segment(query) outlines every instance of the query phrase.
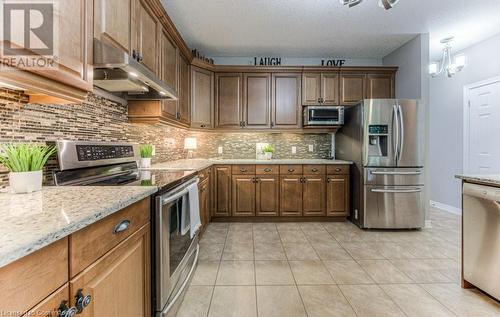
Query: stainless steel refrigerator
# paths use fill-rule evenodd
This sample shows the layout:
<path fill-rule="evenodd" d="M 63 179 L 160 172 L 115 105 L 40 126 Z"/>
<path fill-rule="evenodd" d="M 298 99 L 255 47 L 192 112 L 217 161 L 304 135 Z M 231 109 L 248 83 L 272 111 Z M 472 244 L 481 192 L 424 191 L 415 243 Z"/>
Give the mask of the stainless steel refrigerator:
<path fill-rule="evenodd" d="M 336 133 L 336 158 L 354 161 L 351 178 L 352 208 L 351 216 L 353 221 L 363 228 L 402 229 L 423 227 L 425 222 L 424 185 L 425 114 L 424 105 L 417 100 L 377 99 L 363 100 L 360 104 L 345 109 L 344 126 Z"/>

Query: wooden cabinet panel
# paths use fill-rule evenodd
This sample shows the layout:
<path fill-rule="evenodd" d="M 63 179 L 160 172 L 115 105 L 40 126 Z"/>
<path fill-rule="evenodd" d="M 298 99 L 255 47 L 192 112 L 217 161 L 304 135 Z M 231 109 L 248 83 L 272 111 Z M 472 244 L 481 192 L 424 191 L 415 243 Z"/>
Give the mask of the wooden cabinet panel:
<path fill-rule="evenodd" d="M 149 222 L 150 211 L 150 199 L 146 198 L 129 206 L 122 210 L 78 231 L 70 236 L 70 276 L 73 277 L 106 253 L 120 242 L 147 223 Z M 123 221 L 129 221 L 129 227 L 124 231 L 115 233 L 114 228 Z"/>
<path fill-rule="evenodd" d="M 213 72 L 209 71 L 193 66 L 192 65 L 191 76 L 191 126 L 199 128 L 209 128 L 213 127 L 213 113 L 214 91 L 214 76 Z"/>
<path fill-rule="evenodd" d="M 232 165 L 232 174 L 247 175 L 254 175 L 256 171 L 255 166 L 256 165 Z"/>
<path fill-rule="evenodd" d="M 159 38 L 158 34 L 160 29 L 159 21 L 148 5 L 142 0 L 136 0 L 135 18 L 136 24 L 132 26 L 132 31 L 134 35 L 135 45 L 132 45 L 133 49 L 137 50 L 142 58 L 142 64 L 154 73 L 158 75 L 158 66 Z"/>
<path fill-rule="evenodd" d="M 130 54 L 131 42 L 131 24 L 132 18 L 131 13 L 133 2 L 134 0 L 94 0 L 94 37 L 101 40 L 101 41 L 115 46 Z"/>
<path fill-rule="evenodd" d="M 303 216 L 325 216 L 325 176 L 315 175 L 304 175 L 303 192 Z"/>
<path fill-rule="evenodd" d="M 394 74 L 369 74 L 366 78 L 366 99 L 380 99 L 393 98 L 395 97 L 394 86 Z"/>
<path fill-rule="evenodd" d="M 302 176 L 288 175 L 290 176 L 280 176 L 280 216 L 302 216 L 302 207 L 303 197 L 302 192 L 303 188 L 301 180 Z"/>
<path fill-rule="evenodd" d="M 210 205 L 209 196 L 210 198 L 209 186 L 210 182 L 209 179 L 204 179 L 206 180 L 202 181 L 198 184 L 200 213 L 200 217 L 202 225 L 202 230 L 204 230 L 210 221 Z"/>
<path fill-rule="evenodd" d="M 179 67 L 179 90 L 178 94 L 179 94 L 178 116 L 178 120 L 182 123 L 189 125 L 190 121 L 190 105 L 189 101 L 190 93 L 189 89 L 190 87 L 190 75 L 189 62 L 183 58 L 185 57 L 180 56 Z"/>
<path fill-rule="evenodd" d="M 42 301 L 50 294 L 66 283 L 68 280 L 68 238 L 64 238 L 37 251 L 1 268 L 0 269 L 0 312 L 19 312 L 15 316 L 21 315 Z"/>
<path fill-rule="evenodd" d="M 302 76 L 302 105 L 315 105 L 319 104 L 320 99 L 321 95 L 321 85 L 322 77 L 320 73 L 304 73 Z"/>
<path fill-rule="evenodd" d="M 365 98 L 365 74 L 341 74 L 340 79 L 340 96 L 341 94 L 340 103 L 342 105 L 354 105 L 358 103 Z"/>
<path fill-rule="evenodd" d="M 349 174 L 349 171 L 350 165 L 328 165 L 327 168 L 327 174 Z"/>
<path fill-rule="evenodd" d="M 255 176 L 237 175 L 233 175 L 232 178 L 232 216 L 255 216 L 256 195 L 255 188 L 256 190 Z"/>
<path fill-rule="evenodd" d="M 243 125 L 250 128 L 266 128 L 270 127 L 271 95 L 271 74 L 262 73 L 264 74 L 257 73 L 253 74 L 249 73 L 244 73 L 243 78 Z"/>
<path fill-rule="evenodd" d="M 336 73 L 322 73 L 321 76 L 321 104 L 328 105 L 339 105 L 339 75 Z"/>
<path fill-rule="evenodd" d="M 326 206 L 327 216 L 349 216 L 349 175 L 327 175 Z"/>
<path fill-rule="evenodd" d="M 79 316 L 84 317 L 119 316 L 151 316 L 150 279 L 150 225 L 147 224 L 93 264 L 70 282 L 70 294 L 76 294 L 80 288 L 83 294 L 92 296 L 92 300 Z M 71 296 L 71 305 L 75 307 L 75 297 Z"/>
<path fill-rule="evenodd" d="M 267 165 L 256 165 L 256 169 L 255 173 L 258 175 L 264 175 L 268 174 L 273 175 L 278 175 L 279 173 L 279 165 L 269 164 Z"/>
<path fill-rule="evenodd" d="M 281 165 L 279 166 L 280 170 L 280 174 L 283 175 L 287 175 L 285 174 L 292 175 L 302 175 L 303 173 L 303 166 L 301 165 Z"/>
<path fill-rule="evenodd" d="M 161 33 L 161 52 L 160 50 L 161 68 L 160 75 L 162 80 L 170 86 L 175 92 L 179 93 L 179 60 L 180 60 L 178 48 L 172 40 L 164 28 Z M 161 100 L 161 106 L 162 116 L 172 120 L 176 120 L 177 116 L 179 100 Z"/>
<path fill-rule="evenodd" d="M 215 100 L 216 122 L 216 127 L 223 128 L 232 128 L 241 126 L 242 116 L 241 110 L 242 110 L 242 73 L 221 73 L 215 75 L 215 83 L 216 87 Z"/>
<path fill-rule="evenodd" d="M 69 305 L 70 299 L 69 289 L 69 285 L 67 282 L 65 285 L 53 293 L 32 309 L 30 311 L 23 315 L 23 317 L 41 316 L 48 317 L 54 317 L 59 316 L 59 308 L 62 303 L 65 302 Z M 12 314 L 8 316 L 13 316 Z"/>
<path fill-rule="evenodd" d="M 256 216 L 279 216 L 279 176 L 275 175 L 260 175 L 257 177 L 256 190 Z"/>
<path fill-rule="evenodd" d="M 214 168 L 215 174 L 214 185 L 215 183 L 214 193 L 215 205 L 214 216 L 231 216 L 231 165 L 220 165 Z"/>
<path fill-rule="evenodd" d="M 272 75 L 272 117 L 271 128 L 300 128 L 302 119 L 301 114 L 301 74 L 297 73 L 276 73 Z"/>
<path fill-rule="evenodd" d="M 314 164 L 312 165 L 303 165 L 303 174 L 308 175 L 325 175 L 326 173 L 326 166 L 324 165 L 320 165 Z"/>

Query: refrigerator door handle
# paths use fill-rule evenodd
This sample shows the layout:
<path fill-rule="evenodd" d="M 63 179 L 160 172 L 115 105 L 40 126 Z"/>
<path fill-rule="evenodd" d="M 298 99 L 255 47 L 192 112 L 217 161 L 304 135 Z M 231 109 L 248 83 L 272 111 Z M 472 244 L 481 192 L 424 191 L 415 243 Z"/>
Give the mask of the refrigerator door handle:
<path fill-rule="evenodd" d="M 391 121 L 392 127 L 392 131 L 391 141 L 394 154 L 393 158 L 397 163 L 398 157 L 398 149 L 400 141 L 399 138 L 399 124 L 398 109 L 396 105 L 393 105 L 392 117 Z M 394 134 L 394 127 L 396 127 L 396 131 Z"/>
<path fill-rule="evenodd" d="M 422 189 L 418 188 L 413 188 L 415 189 L 371 189 L 371 192 L 378 193 L 415 193 L 422 192 Z"/>
<path fill-rule="evenodd" d="M 402 153 L 404 148 L 404 123 L 402 110 L 401 105 L 398 105 L 399 123 L 399 141 L 398 160 L 397 158 L 398 162 L 401 158 Z"/>

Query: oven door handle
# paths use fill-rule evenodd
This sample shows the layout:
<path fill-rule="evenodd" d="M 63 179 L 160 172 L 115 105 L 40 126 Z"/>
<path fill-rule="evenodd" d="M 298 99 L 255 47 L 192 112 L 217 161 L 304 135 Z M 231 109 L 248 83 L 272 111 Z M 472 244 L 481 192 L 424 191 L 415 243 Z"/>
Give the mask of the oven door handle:
<path fill-rule="evenodd" d="M 168 196 L 164 198 L 162 196 L 161 200 L 161 204 L 164 205 L 168 204 L 187 194 L 188 194 L 189 191 L 186 189 L 183 190 L 171 196 Z"/>

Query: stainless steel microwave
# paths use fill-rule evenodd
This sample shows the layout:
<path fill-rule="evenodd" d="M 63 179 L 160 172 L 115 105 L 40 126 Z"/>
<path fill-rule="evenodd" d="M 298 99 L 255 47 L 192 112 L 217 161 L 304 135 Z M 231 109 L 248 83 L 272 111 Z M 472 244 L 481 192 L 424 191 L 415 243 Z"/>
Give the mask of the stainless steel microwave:
<path fill-rule="evenodd" d="M 303 114 L 304 126 L 336 126 L 344 124 L 344 106 L 305 106 Z"/>

